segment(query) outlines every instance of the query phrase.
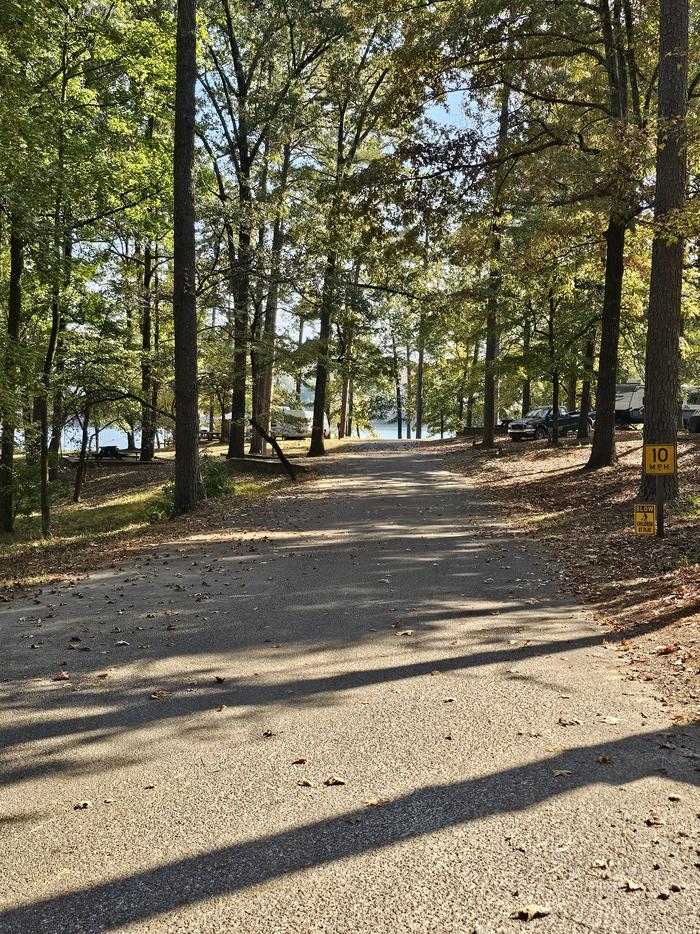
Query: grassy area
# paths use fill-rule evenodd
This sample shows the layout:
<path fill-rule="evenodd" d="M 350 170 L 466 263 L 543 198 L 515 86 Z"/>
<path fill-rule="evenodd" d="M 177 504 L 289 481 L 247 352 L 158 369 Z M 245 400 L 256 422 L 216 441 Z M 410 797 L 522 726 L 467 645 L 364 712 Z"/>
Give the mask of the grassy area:
<path fill-rule="evenodd" d="M 106 563 L 126 550 L 178 536 L 186 532 L 190 522 L 212 526 L 234 517 L 238 509 L 287 486 L 286 478 L 274 475 L 258 476 L 228 468 L 224 461 L 215 462 L 226 476 L 216 498 L 205 501 L 193 516 L 167 520 L 167 498 L 163 488 L 173 479 L 173 459 L 165 454 L 152 465 L 137 467 L 106 466 L 91 470 L 85 485 L 83 502 L 75 504 L 65 495 L 58 497 L 52 508 L 52 537 L 42 539 L 39 513 L 17 519 L 14 534 L 0 534 L 0 589 L 19 584 L 35 584 L 85 571 L 97 565 Z M 71 486 L 73 470 L 67 469 L 60 480 L 66 490 Z"/>

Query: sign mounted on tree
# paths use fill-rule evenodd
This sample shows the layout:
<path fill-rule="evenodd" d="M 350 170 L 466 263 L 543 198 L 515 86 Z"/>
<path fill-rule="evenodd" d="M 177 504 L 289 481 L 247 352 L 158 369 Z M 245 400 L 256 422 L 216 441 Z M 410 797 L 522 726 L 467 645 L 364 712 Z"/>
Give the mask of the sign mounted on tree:
<path fill-rule="evenodd" d="M 636 535 L 655 535 L 657 530 L 656 523 L 656 505 L 652 504 L 635 504 L 634 513 L 634 526 Z"/>
<path fill-rule="evenodd" d="M 656 489 L 656 504 L 654 508 L 656 519 L 656 534 L 660 539 L 665 536 L 664 521 L 665 485 L 665 477 L 675 475 L 677 467 L 676 448 L 675 442 L 668 444 L 644 444 L 644 472 L 646 476 L 654 476 Z M 640 534 L 651 534 L 644 532 L 638 532 L 637 527 L 637 507 L 635 507 L 635 530 Z"/>
<path fill-rule="evenodd" d="M 674 444 L 644 444 L 644 468 L 647 475 L 653 476 L 674 475 L 676 471 L 676 449 Z"/>

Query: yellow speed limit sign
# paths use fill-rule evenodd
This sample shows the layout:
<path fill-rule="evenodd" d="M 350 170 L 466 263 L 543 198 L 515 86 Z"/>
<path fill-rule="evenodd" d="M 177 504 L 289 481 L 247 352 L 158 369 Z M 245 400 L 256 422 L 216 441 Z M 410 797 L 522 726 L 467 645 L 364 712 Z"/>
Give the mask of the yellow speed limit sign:
<path fill-rule="evenodd" d="M 673 475 L 676 471 L 676 449 L 674 444 L 644 444 L 644 467 L 646 475 Z"/>
<path fill-rule="evenodd" d="M 655 535 L 657 530 L 656 525 L 656 506 L 652 504 L 635 504 L 634 511 L 634 521 L 635 533 L 638 535 Z"/>

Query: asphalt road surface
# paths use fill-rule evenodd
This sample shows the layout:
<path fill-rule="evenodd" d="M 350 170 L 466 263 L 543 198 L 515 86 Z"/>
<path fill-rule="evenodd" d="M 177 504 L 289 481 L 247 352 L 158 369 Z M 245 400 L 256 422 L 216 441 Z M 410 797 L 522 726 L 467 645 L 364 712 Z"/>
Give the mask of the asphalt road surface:
<path fill-rule="evenodd" d="M 380 443 L 328 459 L 321 478 L 249 514 L 247 530 L 217 530 L 146 552 L 138 559 L 0 606 L 3 664 L 0 693 L 0 931 L 16 934 L 89 934 L 102 931 L 272 934 L 382 934 L 387 931 L 451 934 L 539 931 L 548 934 L 698 934 L 700 930 L 700 740 L 696 726 L 677 722 L 642 680 L 630 680 L 615 648 L 566 593 L 551 557 L 501 521 L 465 482 L 415 446 Z M 511 917 L 529 904 L 550 912 L 530 921 Z"/>

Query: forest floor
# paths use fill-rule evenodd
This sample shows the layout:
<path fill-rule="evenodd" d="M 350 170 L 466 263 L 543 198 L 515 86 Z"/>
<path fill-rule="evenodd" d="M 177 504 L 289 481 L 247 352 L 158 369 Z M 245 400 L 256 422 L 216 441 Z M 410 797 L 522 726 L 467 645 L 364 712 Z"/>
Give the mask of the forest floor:
<path fill-rule="evenodd" d="M 207 934 L 228 931 L 244 934 L 410 934 L 515 934 L 526 927 L 547 934 L 699 934 L 700 888 L 698 884 L 700 732 L 655 697 L 654 686 L 631 678 L 626 655 L 605 646 L 622 638 L 588 617 L 560 574 L 559 557 L 513 524 L 458 468 L 458 443 L 451 463 L 421 444 L 377 442 L 359 445 L 324 460 L 317 479 L 280 490 L 225 521 L 221 513 L 171 541 L 145 542 L 121 562 L 105 561 L 85 576 L 21 592 L 0 606 L 4 661 L 0 681 L 0 934 Z"/>
<path fill-rule="evenodd" d="M 668 507 L 667 536 L 664 540 L 634 536 L 633 507 L 638 492 L 642 445 L 641 433 L 630 431 L 618 434 L 617 446 L 619 461 L 615 467 L 592 472 L 581 471 L 589 456 L 589 447 L 567 439 L 558 450 L 548 446 L 546 441 L 517 444 L 504 439 L 490 452 L 461 439 L 432 445 L 452 468 L 464 472 L 487 498 L 501 509 L 515 528 L 545 544 L 560 564 L 560 581 L 574 592 L 589 610 L 618 637 L 608 643 L 610 651 L 622 654 L 632 677 L 654 682 L 663 701 L 672 705 L 679 723 L 698 716 L 700 708 L 700 445 L 692 435 L 678 444 L 681 497 Z"/>

